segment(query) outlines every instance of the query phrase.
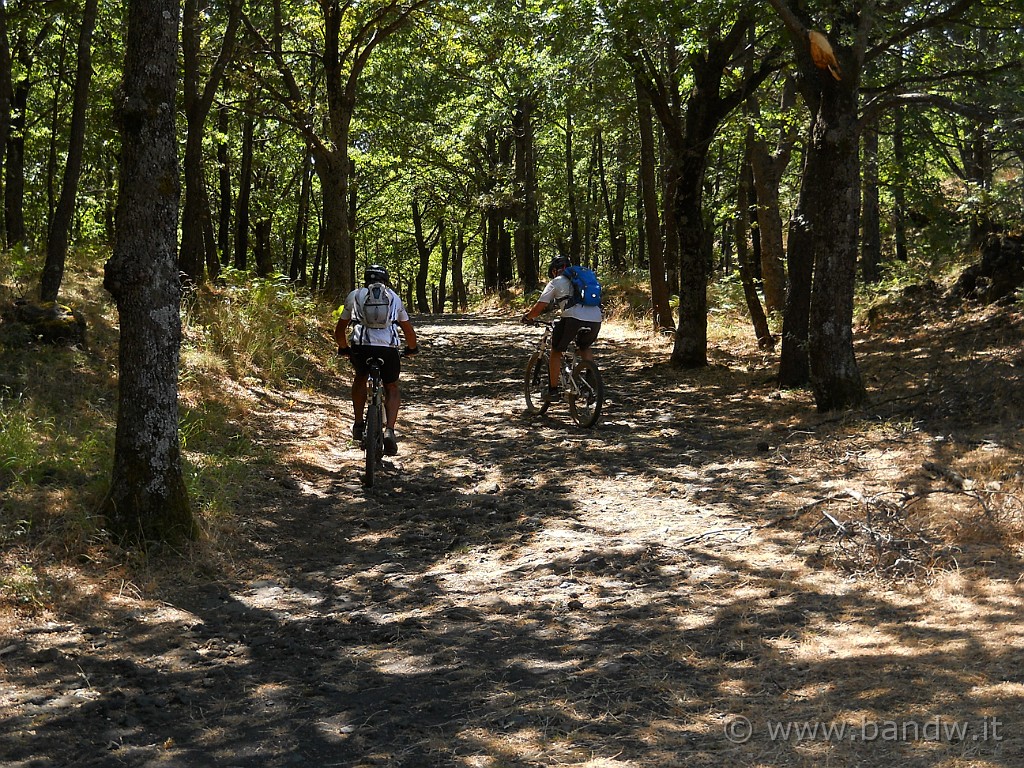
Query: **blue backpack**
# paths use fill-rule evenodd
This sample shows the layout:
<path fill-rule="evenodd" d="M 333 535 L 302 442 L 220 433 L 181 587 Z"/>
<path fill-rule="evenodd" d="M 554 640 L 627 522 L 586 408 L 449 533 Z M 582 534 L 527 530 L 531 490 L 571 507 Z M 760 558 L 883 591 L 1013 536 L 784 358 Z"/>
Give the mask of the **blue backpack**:
<path fill-rule="evenodd" d="M 576 305 L 597 306 L 601 305 L 601 286 L 595 273 L 586 267 L 578 266 L 570 266 L 561 273 L 570 280 L 575 293 L 566 306 L 571 307 Z"/>

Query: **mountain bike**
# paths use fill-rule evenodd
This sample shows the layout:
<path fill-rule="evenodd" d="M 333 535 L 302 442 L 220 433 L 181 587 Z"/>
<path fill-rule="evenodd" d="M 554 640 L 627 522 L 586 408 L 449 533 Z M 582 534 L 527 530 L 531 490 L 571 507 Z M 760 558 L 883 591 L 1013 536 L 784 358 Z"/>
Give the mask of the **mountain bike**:
<path fill-rule="evenodd" d="M 368 369 L 367 382 L 367 403 L 361 442 L 364 451 L 365 461 L 363 483 L 366 487 L 372 487 L 377 470 L 382 468 L 384 452 L 385 429 L 387 425 L 385 405 L 386 391 L 382 376 L 384 360 L 378 357 L 370 357 L 365 361 Z M 403 358 L 407 356 L 404 349 L 399 355 Z"/>
<path fill-rule="evenodd" d="M 603 380 L 597 365 L 593 361 L 580 358 L 575 339 L 562 357 L 561 381 L 563 392 L 563 399 L 568 403 L 570 414 L 578 426 L 585 428 L 593 427 L 600 416 L 604 400 Z M 543 326 L 544 330 L 526 366 L 524 391 L 526 404 L 526 412 L 530 415 L 540 415 L 546 412 L 551 403 L 548 396 L 549 386 L 549 362 L 551 351 L 552 322 L 535 321 L 534 324 Z M 580 329 L 580 333 L 591 330 L 585 326 Z"/>
<path fill-rule="evenodd" d="M 385 389 L 381 373 L 384 360 L 378 357 L 369 357 L 366 362 L 369 370 L 367 382 L 367 406 L 362 437 L 362 445 L 365 456 L 365 469 L 362 483 L 368 487 L 373 487 L 376 470 L 381 464 L 384 451 L 385 407 Z"/>

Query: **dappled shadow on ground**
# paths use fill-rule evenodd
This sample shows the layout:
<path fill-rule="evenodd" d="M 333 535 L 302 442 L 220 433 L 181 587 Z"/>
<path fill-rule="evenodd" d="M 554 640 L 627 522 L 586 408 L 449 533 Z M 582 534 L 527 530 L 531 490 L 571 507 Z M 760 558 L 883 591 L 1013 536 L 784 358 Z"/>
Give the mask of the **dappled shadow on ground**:
<path fill-rule="evenodd" d="M 922 371 L 883 369 L 893 350 L 861 349 L 874 403 L 860 414 L 814 414 L 807 393 L 775 391 L 769 370 L 756 365 L 677 373 L 661 363 L 665 342 L 609 332 L 598 353 L 610 391 L 605 417 L 595 430 L 574 429 L 563 406 L 533 420 L 523 415 L 519 383 L 534 333 L 504 321 L 464 317 L 419 320 L 425 353 L 405 364 L 401 449 L 373 490 L 359 485 L 360 453 L 349 439 L 344 380 L 328 393 L 267 394 L 260 403 L 261 445 L 276 451 L 278 464 L 253 477 L 247 508 L 237 515 L 231 573 L 151 584 L 152 600 L 129 596 L 105 606 L 109 621 L 70 616 L 0 642 L 4 686 L 0 711 L 0 759 L 5 765 L 456 766 L 890 765 L 1013 766 L 1024 760 L 1024 678 L 1019 669 L 1023 600 L 1010 558 L 984 570 L 934 571 L 928 581 L 858 576 L 816 566 L 824 549 L 858 546 L 834 527 L 818 530 L 823 510 L 838 519 L 881 494 L 946 482 L 921 471 L 921 457 L 953 464 L 949 443 L 969 445 L 990 428 L 1019 449 L 1020 405 L 1009 395 L 988 425 L 982 408 L 962 422 L 918 398 Z M 935 382 L 970 381 L 982 348 L 943 360 Z M 1020 321 L 1001 343 L 1019 350 Z M 860 493 L 861 505 L 843 506 L 843 492 Z M 1019 356 L 1000 375 L 1019 376 Z M 1005 421 L 1017 407 L 1015 431 Z"/>

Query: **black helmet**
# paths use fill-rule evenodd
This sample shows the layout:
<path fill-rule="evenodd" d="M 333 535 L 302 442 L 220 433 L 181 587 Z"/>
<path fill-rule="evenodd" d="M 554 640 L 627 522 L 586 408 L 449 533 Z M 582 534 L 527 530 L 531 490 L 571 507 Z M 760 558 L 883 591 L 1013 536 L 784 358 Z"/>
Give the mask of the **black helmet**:
<path fill-rule="evenodd" d="M 569 258 L 562 256 L 554 257 L 549 264 L 548 271 L 548 278 L 554 278 L 556 270 L 563 270 L 571 266 L 571 261 Z"/>
<path fill-rule="evenodd" d="M 385 267 L 378 265 L 370 265 L 364 271 L 364 284 L 369 285 L 375 283 L 387 283 L 389 278 L 388 272 Z"/>

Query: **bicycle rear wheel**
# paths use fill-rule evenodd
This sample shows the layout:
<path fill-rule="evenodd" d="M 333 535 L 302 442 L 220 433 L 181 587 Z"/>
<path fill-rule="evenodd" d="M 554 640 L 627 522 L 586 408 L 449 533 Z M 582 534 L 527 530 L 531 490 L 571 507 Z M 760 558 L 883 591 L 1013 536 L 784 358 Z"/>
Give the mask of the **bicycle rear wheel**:
<path fill-rule="evenodd" d="M 377 404 L 371 402 L 366 414 L 364 441 L 365 463 L 364 484 L 369 487 L 373 485 L 376 471 L 383 453 L 383 427 L 381 410 Z"/>
<path fill-rule="evenodd" d="M 525 386 L 524 391 L 526 406 L 526 414 L 531 415 L 539 415 L 545 413 L 550 403 L 545 398 L 545 394 L 548 388 L 548 355 L 537 352 L 532 355 L 527 364 L 525 372 Z"/>
<path fill-rule="evenodd" d="M 576 387 L 576 395 L 569 400 L 570 415 L 580 427 L 588 428 L 594 425 L 600 417 L 604 399 L 603 382 L 600 372 L 596 364 L 590 360 L 580 360 L 573 369 L 572 374 Z"/>

